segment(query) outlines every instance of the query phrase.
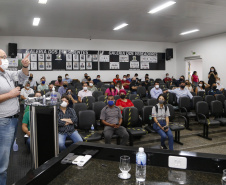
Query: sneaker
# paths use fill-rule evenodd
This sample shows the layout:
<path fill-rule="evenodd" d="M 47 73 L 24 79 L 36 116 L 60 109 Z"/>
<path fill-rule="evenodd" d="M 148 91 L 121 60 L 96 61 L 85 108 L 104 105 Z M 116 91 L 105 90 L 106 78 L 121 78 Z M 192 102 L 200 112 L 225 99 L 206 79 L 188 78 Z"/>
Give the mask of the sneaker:
<path fill-rule="evenodd" d="M 168 149 L 166 146 L 166 145 L 161 146 L 161 149 L 166 149 L 164 150 Z"/>

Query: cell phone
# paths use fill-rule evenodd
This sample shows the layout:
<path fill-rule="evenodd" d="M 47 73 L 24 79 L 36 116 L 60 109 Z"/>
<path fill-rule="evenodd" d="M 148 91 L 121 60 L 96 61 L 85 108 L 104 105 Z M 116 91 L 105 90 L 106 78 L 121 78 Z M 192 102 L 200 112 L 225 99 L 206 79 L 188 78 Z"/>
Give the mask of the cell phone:
<path fill-rule="evenodd" d="M 164 130 L 167 130 L 168 128 L 168 126 L 166 126 L 165 125 Z"/>

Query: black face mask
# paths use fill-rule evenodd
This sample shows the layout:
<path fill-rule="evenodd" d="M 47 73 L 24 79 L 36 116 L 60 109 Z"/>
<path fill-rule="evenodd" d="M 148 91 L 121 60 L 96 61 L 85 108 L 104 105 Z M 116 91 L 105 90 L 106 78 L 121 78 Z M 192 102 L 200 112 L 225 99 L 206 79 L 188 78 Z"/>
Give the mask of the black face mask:
<path fill-rule="evenodd" d="M 61 82 L 62 80 L 63 79 L 58 79 L 58 82 Z"/>
<path fill-rule="evenodd" d="M 120 95 L 121 100 L 122 99 L 126 98 L 125 97 L 124 93 L 123 95 Z"/>
<path fill-rule="evenodd" d="M 89 78 L 88 81 L 91 81 L 91 78 Z"/>
<path fill-rule="evenodd" d="M 32 80 L 33 78 L 34 77 L 29 77 L 29 80 Z"/>
<path fill-rule="evenodd" d="M 216 90 L 217 86 L 215 86 L 214 85 L 213 90 Z"/>
<path fill-rule="evenodd" d="M 88 77 L 89 76 L 85 76 L 86 80 Z"/>
<path fill-rule="evenodd" d="M 63 85 L 63 87 L 67 87 L 67 85 Z"/>
<path fill-rule="evenodd" d="M 183 85 L 179 86 L 183 89 L 186 87 Z"/>

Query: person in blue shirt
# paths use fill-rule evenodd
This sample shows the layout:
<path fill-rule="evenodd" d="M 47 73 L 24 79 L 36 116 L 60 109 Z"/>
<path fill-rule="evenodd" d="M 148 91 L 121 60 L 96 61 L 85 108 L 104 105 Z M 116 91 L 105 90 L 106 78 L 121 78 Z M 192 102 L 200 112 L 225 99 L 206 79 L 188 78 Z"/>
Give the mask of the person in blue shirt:
<path fill-rule="evenodd" d="M 156 100 L 158 98 L 161 93 L 162 95 L 162 89 L 159 88 L 159 82 L 155 82 L 154 86 L 155 84 L 155 87 L 151 89 L 150 94 L 151 94 L 151 98 L 155 98 Z"/>
<path fill-rule="evenodd" d="M 131 84 L 132 79 L 130 78 L 130 74 L 127 74 L 127 79 Z"/>
<path fill-rule="evenodd" d="M 217 90 L 217 86 L 216 83 L 213 83 L 211 88 L 208 92 L 209 96 L 210 95 L 216 96 L 216 94 L 222 94 L 222 93 L 218 88 Z"/>
<path fill-rule="evenodd" d="M 95 84 L 96 86 L 98 82 L 102 82 L 100 78 L 100 74 L 99 76 L 98 74 L 96 79 L 93 79 L 94 86 Z"/>
<path fill-rule="evenodd" d="M 72 79 L 70 78 L 68 74 L 65 74 L 65 79 L 63 79 L 63 81 L 67 81 L 68 83 L 72 83 Z"/>

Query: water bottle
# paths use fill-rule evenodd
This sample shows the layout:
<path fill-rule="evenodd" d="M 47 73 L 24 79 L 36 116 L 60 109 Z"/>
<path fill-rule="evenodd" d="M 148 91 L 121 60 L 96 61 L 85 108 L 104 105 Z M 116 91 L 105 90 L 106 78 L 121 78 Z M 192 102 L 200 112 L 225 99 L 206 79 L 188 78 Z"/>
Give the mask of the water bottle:
<path fill-rule="evenodd" d="M 147 158 L 143 147 L 140 147 L 138 153 L 136 155 L 136 180 L 140 182 L 144 182 L 146 178 L 146 158 Z"/>
<path fill-rule="evenodd" d="M 55 90 L 54 86 L 52 89 L 51 96 L 51 103 L 52 105 L 56 105 L 57 103 L 57 95 L 55 91 Z"/>
<path fill-rule="evenodd" d="M 94 133 L 94 127 L 92 123 L 91 128 L 91 133 Z"/>
<path fill-rule="evenodd" d="M 43 97 L 43 105 L 46 105 L 46 98 L 44 94 Z"/>
<path fill-rule="evenodd" d="M 18 146 L 16 142 L 16 138 L 13 145 L 13 151 L 18 151 Z"/>

